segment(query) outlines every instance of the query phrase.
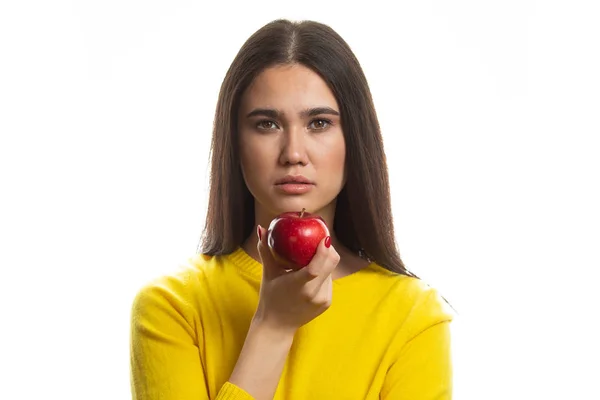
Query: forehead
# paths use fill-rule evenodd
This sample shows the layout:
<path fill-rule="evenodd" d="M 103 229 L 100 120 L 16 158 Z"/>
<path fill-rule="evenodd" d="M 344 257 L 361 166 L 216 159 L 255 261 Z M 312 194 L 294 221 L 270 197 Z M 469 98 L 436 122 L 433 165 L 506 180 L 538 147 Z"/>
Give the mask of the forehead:
<path fill-rule="evenodd" d="M 255 78 L 242 97 L 242 108 L 248 108 L 258 106 L 270 106 L 282 108 L 296 109 L 315 106 L 329 106 L 337 109 L 337 103 L 334 95 L 323 79 L 311 69 L 298 64 L 271 67 L 264 70 Z"/>

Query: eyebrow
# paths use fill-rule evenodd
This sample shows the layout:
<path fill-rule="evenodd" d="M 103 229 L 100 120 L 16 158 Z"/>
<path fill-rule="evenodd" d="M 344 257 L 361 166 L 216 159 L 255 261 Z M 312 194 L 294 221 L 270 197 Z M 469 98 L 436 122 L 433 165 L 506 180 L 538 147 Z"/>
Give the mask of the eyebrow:
<path fill-rule="evenodd" d="M 327 114 L 336 116 L 340 116 L 339 112 L 329 107 L 314 107 L 312 108 L 306 109 L 300 112 L 300 116 L 304 118 L 318 115 Z M 249 118 L 256 116 L 265 116 L 271 118 L 276 119 L 285 114 L 284 113 L 276 109 L 258 108 L 248 113 L 246 117 Z"/>

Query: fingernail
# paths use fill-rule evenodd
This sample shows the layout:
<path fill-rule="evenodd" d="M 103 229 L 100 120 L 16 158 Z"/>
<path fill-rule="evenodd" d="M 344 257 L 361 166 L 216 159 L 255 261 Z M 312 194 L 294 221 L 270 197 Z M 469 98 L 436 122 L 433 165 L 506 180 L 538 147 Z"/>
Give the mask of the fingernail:
<path fill-rule="evenodd" d="M 327 236 L 325 240 L 324 244 L 326 248 L 329 248 L 331 244 L 331 237 L 329 236 Z"/>
<path fill-rule="evenodd" d="M 260 225 L 257 225 L 257 234 L 260 242 L 261 240 L 262 242 L 262 236 L 261 229 Z"/>

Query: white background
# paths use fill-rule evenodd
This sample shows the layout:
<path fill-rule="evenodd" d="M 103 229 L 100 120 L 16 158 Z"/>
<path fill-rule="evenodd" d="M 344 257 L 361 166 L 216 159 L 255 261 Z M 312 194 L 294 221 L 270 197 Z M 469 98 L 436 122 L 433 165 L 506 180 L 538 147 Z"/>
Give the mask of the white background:
<path fill-rule="evenodd" d="M 599 399 L 600 346 L 598 278 L 600 237 L 599 187 L 600 81 L 600 14 L 591 1 L 423 1 L 355 4 L 339 1 L 204 3 L 196 1 L 5 1 L 0 4 L 0 377 L 0 399 L 129 399 L 129 311 L 135 291 L 148 279 L 169 270 L 195 252 L 206 211 L 208 151 L 216 96 L 227 68 L 245 39 L 267 22 L 280 17 L 315 20 L 329 24 L 345 38 L 359 58 L 370 83 L 382 127 L 388 157 L 396 228 L 401 254 L 407 266 L 442 291 L 459 313 L 454 327 L 455 399 Z"/>

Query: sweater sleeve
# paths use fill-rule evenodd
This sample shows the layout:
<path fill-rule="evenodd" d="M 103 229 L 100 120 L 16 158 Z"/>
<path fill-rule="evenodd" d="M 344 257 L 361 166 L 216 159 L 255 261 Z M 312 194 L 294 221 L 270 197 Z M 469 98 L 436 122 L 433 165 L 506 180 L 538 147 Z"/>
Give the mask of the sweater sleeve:
<path fill-rule="evenodd" d="M 209 391 L 200 354 L 198 339 L 202 337 L 197 331 L 201 329 L 198 317 L 194 318 L 195 312 L 181 296 L 164 284 L 152 284 L 144 287 L 137 294 L 132 306 L 130 340 L 130 371 L 132 400 L 200 400 L 209 399 Z M 229 382 L 225 382 L 213 399 L 218 400 L 254 400 L 247 392 Z"/>
<path fill-rule="evenodd" d="M 388 371 L 381 393 L 381 400 L 452 400 L 452 377 L 450 323 L 453 317 L 444 311 L 439 302 L 439 297 L 429 293 L 425 302 L 415 313 L 412 324 L 415 332 L 402 347 L 397 358 Z"/>

